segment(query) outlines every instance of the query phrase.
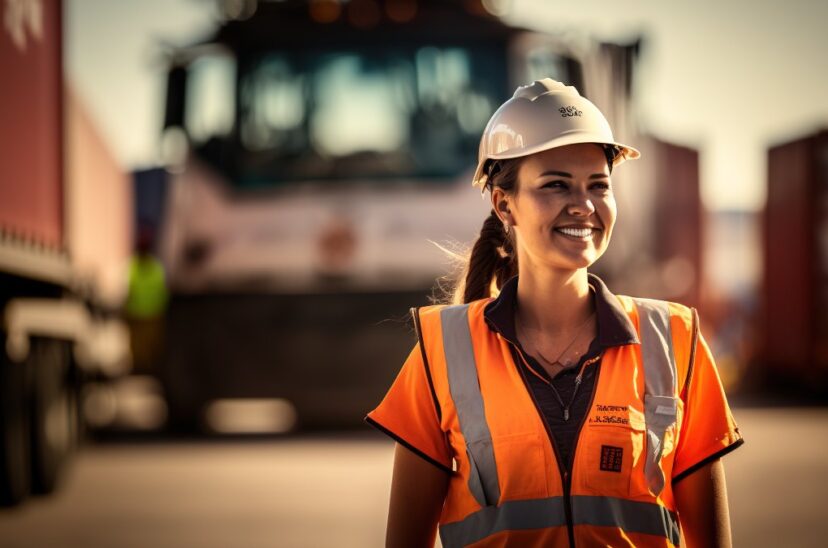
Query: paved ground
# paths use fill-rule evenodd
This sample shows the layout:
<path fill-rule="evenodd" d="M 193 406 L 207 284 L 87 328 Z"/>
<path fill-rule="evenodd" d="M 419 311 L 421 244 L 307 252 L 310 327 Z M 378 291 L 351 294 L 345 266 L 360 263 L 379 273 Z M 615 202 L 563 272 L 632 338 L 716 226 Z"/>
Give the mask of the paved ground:
<path fill-rule="evenodd" d="M 67 547 L 110 548 L 221 547 L 367 547 L 382 546 L 393 445 L 378 437 L 352 436 L 271 441 L 125 443 L 89 446 L 79 455 L 62 490 L 52 498 L 34 499 L 19 509 L 0 512 L 0 547 Z M 736 415 L 747 444 L 726 458 L 735 546 L 825 546 L 828 525 L 828 409 L 736 409 Z"/>

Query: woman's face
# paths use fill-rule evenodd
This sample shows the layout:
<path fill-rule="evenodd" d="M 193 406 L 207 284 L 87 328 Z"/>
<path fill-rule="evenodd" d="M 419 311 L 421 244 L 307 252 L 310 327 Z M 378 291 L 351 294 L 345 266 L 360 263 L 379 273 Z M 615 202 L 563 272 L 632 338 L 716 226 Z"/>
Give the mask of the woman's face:
<path fill-rule="evenodd" d="M 609 243 L 617 212 L 607 160 L 602 148 L 595 144 L 575 144 L 548 150 L 528 156 L 523 160 L 518 173 L 516 189 L 511 195 L 499 189 L 493 190 L 492 199 L 498 215 L 513 226 L 516 234 L 516 249 L 520 269 L 539 268 L 572 271 L 589 266 L 603 254 Z"/>

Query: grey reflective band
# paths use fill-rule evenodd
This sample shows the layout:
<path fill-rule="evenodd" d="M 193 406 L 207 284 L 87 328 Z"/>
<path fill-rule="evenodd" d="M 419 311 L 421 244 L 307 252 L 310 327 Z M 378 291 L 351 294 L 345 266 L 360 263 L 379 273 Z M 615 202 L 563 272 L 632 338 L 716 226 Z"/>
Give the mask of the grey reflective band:
<path fill-rule="evenodd" d="M 645 381 L 644 409 L 647 434 L 647 445 L 645 465 L 645 474 L 649 489 L 654 496 L 658 496 L 664 488 L 665 480 L 660 464 L 663 448 L 665 432 L 677 419 L 677 369 L 670 321 L 669 304 L 664 301 L 634 298 L 639 315 L 641 347 Z"/>
<path fill-rule="evenodd" d="M 450 392 L 456 410 L 460 427 L 466 442 L 467 452 L 470 463 L 469 487 L 474 497 L 481 506 L 496 505 L 500 497 L 500 491 L 491 435 L 485 416 L 483 399 L 480 388 L 468 318 L 468 305 L 458 305 L 444 308 L 440 312 L 443 342 Z"/>
<path fill-rule="evenodd" d="M 486 507 L 460 521 L 446 524 L 440 527 L 441 542 L 445 548 L 460 547 L 475 543 L 501 531 L 538 529 L 567 526 L 562 496 L 549 498 L 508 501 L 498 506 Z M 571 496 L 573 525 L 589 525 L 603 527 L 616 527 L 626 532 L 653 535 L 668 539 L 676 547 L 680 542 L 679 524 L 675 515 L 667 509 L 657 504 L 610 497 Z"/>
<path fill-rule="evenodd" d="M 634 298 L 639 313 L 640 337 L 642 344 L 642 355 L 645 372 L 645 393 L 657 396 L 674 396 L 676 392 L 676 366 L 670 322 L 670 315 L 667 302 L 649 299 Z"/>
<path fill-rule="evenodd" d="M 680 532 L 677 516 L 664 507 L 658 504 L 609 497 L 593 496 L 576 496 L 571 497 L 572 512 L 574 525 L 589 525 L 605 527 L 617 527 L 627 532 L 638 533 L 660 536 L 668 539 L 674 546 L 678 546 L 680 542 Z"/>
<path fill-rule="evenodd" d="M 563 497 L 552 497 L 550 498 L 507 501 L 498 506 L 485 507 L 460 521 L 442 525 L 439 530 L 442 544 L 444 548 L 462 547 L 479 541 L 499 532 L 507 530 L 536 529 L 567 526 Z"/>

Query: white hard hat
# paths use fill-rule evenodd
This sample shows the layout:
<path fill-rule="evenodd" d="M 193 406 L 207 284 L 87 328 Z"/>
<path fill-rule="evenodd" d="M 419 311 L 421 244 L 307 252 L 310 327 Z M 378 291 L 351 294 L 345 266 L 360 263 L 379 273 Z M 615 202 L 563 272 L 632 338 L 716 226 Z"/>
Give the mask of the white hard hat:
<path fill-rule="evenodd" d="M 640 151 L 615 141 L 609 124 L 604 116 L 594 104 L 580 95 L 576 88 L 551 79 L 546 78 L 525 86 L 518 87 L 512 98 L 507 101 L 493 114 L 483 133 L 480 144 L 477 167 L 472 183 L 485 189 L 487 181 L 486 166 L 488 160 L 517 158 L 553 148 L 578 143 L 597 143 L 616 147 L 617 152 L 612 165 L 618 165 L 625 160 L 640 158 Z"/>

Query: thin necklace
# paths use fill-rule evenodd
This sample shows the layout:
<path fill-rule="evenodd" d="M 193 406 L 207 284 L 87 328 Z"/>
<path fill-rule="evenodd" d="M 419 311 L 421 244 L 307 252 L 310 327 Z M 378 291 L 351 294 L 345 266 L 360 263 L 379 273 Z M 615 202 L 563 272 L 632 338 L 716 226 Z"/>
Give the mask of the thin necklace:
<path fill-rule="evenodd" d="M 582 324 L 581 324 L 576 332 L 575 336 L 554 361 L 550 360 L 542 353 L 537 345 L 533 343 L 533 348 L 538 355 L 551 366 L 559 365 L 564 369 L 568 367 L 560 361 L 560 358 L 564 356 L 565 354 L 572 346 L 579 337 L 583 329 L 596 313 L 593 311 Z"/>
<path fill-rule="evenodd" d="M 570 415 L 570 409 L 574 401 L 582 381 L 583 374 L 586 366 L 600 359 L 600 355 L 584 361 L 576 378 L 573 392 L 569 401 L 566 405 L 552 382 L 548 382 L 548 386 L 552 389 L 553 394 L 559 403 L 563 413 L 563 421 L 568 422 Z M 554 362 L 551 361 L 542 354 L 537 346 L 533 344 L 534 350 L 541 358 L 552 366 L 559 365 L 563 368 L 567 367 L 559 361 L 560 359 L 579 337 L 583 329 L 596 312 L 593 311 L 578 329 L 574 338 Z M 531 368 L 518 347 L 518 352 L 525 365 L 531 370 Z"/>

